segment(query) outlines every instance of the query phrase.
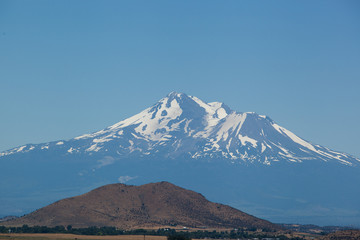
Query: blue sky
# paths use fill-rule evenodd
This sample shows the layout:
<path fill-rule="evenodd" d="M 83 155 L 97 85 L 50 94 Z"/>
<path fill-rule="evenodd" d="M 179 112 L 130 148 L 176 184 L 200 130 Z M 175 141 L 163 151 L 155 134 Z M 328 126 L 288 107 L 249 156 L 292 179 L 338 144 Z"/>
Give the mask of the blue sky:
<path fill-rule="evenodd" d="M 38 143 L 69 138 L 98 130 L 131 116 L 150 106 L 172 91 L 184 92 L 208 102 L 220 101 L 240 112 L 252 111 L 269 116 L 279 124 L 306 140 L 360 157 L 360 93 L 360 1 L 354 1 L 201 1 L 43 1 L 12 1 L 1 0 L 0 8 L 0 151 L 28 143 Z"/>

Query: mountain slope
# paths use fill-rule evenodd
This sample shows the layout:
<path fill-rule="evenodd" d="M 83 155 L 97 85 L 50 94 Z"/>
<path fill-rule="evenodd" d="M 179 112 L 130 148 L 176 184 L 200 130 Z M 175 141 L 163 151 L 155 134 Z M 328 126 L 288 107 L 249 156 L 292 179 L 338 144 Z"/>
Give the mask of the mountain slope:
<path fill-rule="evenodd" d="M 30 226 L 64 226 L 71 225 L 75 227 L 106 226 L 114 226 L 125 229 L 133 228 L 174 226 L 229 228 L 265 228 L 271 230 L 278 230 L 280 227 L 267 221 L 262 220 L 225 205 L 209 202 L 202 195 L 192 191 L 184 189 L 167 182 L 162 182 L 158 183 L 153 183 L 140 186 L 130 186 L 122 184 L 117 184 L 107 185 L 94 190 L 83 195 L 58 201 L 23 217 L 9 221 L 4 223 L 9 226 L 28 224 Z"/>
<path fill-rule="evenodd" d="M 359 158 L 310 143 L 277 124 L 268 117 L 252 113 L 242 113 L 234 111 L 221 102 L 206 103 L 195 97 L 173 92 L 152 106 L 138 114 L 97 132 L 80 136 L 73 139 L 57 141 L 41 144 L 29 144 L 0 153 L 1 180 L 0 185 L 0 216 L 15 215 L 23 215 L 59 199 L 81 194 L 103 185 L 118 182 L 123 183 L 128 182 L 139 185 L 150 182 L 167 181 L 204 193 L 210 200 L 231 205 L 252 214 L 275 222 L 329 225 L 358 224 L 360 220 L 360 188 L 356 187 L 360 179 Z"/>
<path fill-rule="evenodd" d="M 197 98 L 180 93 L 173 92 L 151 107 L 132 117 L 92 134 L 86 134 L 67 141 L 61 141 L 35 145 L 29 144 L 0 153 L 0 157 L 31 152 L 41 153 L 55 150 L 57 154 L 70 155 L 86 155 L 109 156 L 116 158 L 143 157 L 149 156 L 173 159 L 183 157 L 198 159 L 222 159 L 235 163 L 258 163 L 269 165 L 279 162 L 301 162 L 311 160 L 315 160 L 335 162 L 351 166 L 359 166 L 360 160 L 348 154 L 331 150 L 325 147 L 313 144 L 300 138 L 290 131 L 280 126 L 268 117 L 254 113 L 239 113 L 232 110 L 221 102 L 206 103 Z"/>

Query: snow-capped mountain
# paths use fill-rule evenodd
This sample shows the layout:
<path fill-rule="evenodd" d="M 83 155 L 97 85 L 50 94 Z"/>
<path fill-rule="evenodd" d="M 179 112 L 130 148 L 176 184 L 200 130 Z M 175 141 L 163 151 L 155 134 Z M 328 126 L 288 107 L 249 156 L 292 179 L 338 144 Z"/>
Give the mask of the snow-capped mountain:
<path fill-rule="evenodd" d="M 59 153 L 66 154 L 104 155 L 117 158 L 140 157 L 148 156 L 174 159 L 180 157 L 196 159 L 223 159 L 232 163 L 260 163 L 270 165 L 279 162 L 300 162 L 313 160 L 338 162 L 342 164 L 353 166 L 359 165 L 360 159 L 347 154 L 331 150 L 325 147 L 313 144 L 300 138 L 290 131 L 278 125 L 269 117 L 250 112 L 243 113 L 234 111 L 221 102 L 206 103 L 195 97 L 180 93 L 172 92 L 154 105 L 136 115 L 115 124 L 107 128 L 91 134 L 86 134 L 67 141 L 60 141 L 36 145 L 30 144 L 3 152 L 0 156 L 25 153 L 33 151 L 37 152 L 55 150 Z"/>
<path fill-rule="evenodd" d="M 330 225 L 360 225 L 360 189 L 357 185 L 360 181 L 360 160 L 353 156 L 313 144 L 297 136 L 290 131 L 280 126 L 268 117 L 254 113 L 243 113 L 234 111 L 221 102 L 206 103 L 195 97 L 180 93 L 172 92 L 154 105 L 136 115 L 96 132 L 71 139 L 39 144 L 28 144 L 0 153 L 0 216 L 15 215 L 19 216 L 63 198 L 81 194 L 100 186 L 111 183 L 119 182 L 139 185 L 151 182 L 168 181 L 180 186 L 201 192 L 212 201 L 227 204 L 256 216 L 276 222 Z"/>

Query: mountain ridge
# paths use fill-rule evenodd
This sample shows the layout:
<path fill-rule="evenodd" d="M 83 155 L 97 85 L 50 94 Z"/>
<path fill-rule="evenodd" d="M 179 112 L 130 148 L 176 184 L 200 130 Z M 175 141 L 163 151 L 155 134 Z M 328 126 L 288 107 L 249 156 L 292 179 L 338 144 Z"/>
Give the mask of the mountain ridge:
<path fill-rule="evenodd" d="M 48 151 L 50 147 L 65 154 L 99 154 L 111 156 L 117 158 L 125 158 L 133 156 L 140 157 L 150 156 L 170 158 L 187 157 L 195 159 L 227 159 L 233 163 L 258 163 L 269 165 L 284 161 L 297 163 L 310 160 L 332 161 L 351 166 L 359 166 L 360 159 L 345 153 L 335 151 L 317 144 L 312 144 L 279 125 L 269 117 L 251 112 L 235 112 L 223 103 L 219 102 L 206 103 L 195 97 L 180 93 L 172 92 L 152 106 L 133 116 L 94 133 L 82 135 L 66 141 L 57 141 L 41 144 L 30 144 L 11 149 L 0 153 L 0 158 L 9 155 L 34 151 Z"/>

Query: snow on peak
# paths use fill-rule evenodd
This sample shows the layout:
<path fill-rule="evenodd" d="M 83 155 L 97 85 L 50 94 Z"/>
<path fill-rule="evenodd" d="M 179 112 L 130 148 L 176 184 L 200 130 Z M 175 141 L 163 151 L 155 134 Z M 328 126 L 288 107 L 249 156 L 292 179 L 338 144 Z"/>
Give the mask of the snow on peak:
<path fill-rule="evenodd" d="M 180 98 L 184 96 L 188 96 L 186 94 L 177 92 L 175 91 L 170 92 L 166 97 L 166 98 L 172 99 L 170 98 Z"/>
<path fill-rule="evenodd" d="M 290 131 L 280 126 L 275 123 L 272 124 L 272 125 L 279 133 L 287 135 L 292 141 L 301 145 L 306 148 L 311 150 L 312 151 L 317 152 L 313 145 L 300 138 Z"/>
<path fill-rule="evenodd" d="M 334 160 L 347 165 L 357 164 L 360 160 L 349 155 L 341 153 L 313 144 L 302 139 L 290 131 L 280 126 L 267 116 L 249 112 L 242 113 L 234 111 L 221 102 L 213 102 L 207 103 L 196 97 L 176 92 L 171 92 L 152 106 L 133 116 L 102 130 L 89 134 L 85 134 L 68 141 L 60 141 L 34 146 L 23 146 L 1 153 L 0 157 L 10 154 L 31 151 L 37 149 L 44 151 L 49 151 L 54 147 L 66 150 L 67 154 L 79 153 L 92 154 L 100 154 L 104 152 L 108 154 L 112 151 L 118 156 L 125 153 L 130 154 L 136 152 L 145 155 L 154 154 L 158 152 L 166 152 L 167 156 L 185 154 L 194 158 L 207 157 L 219 157 L 227 159 L 252 162 L 257 161 L 268 165 L 278 161 L 301 162 L 307 160 L 316 159 L 325 161 Z M 71 145 L 72 141 L 77 144 Z"/>
<path fill-rule="evenodd" d="M 157 129 L 163 129 L 162 132 L 168 132 L 176 130 L 179 126 L 179 122 L 184 122 L 187 126 L 195 124 L 190 122 L 195 115 L 201 119 L 196 119 L 199 121 L 206 127 L 214 126 L 221 120 L 228 116 L 232 111 L 225 105 L 223 103 L 215 102 L 209 104 L 204 102 L 196 97 L 187 95 L 183 93 L 172 92 L 162 99 L 154 105 L 135 115 L 129 118 L 115 124 L 109 127 L 110 130 L 121 129 L 133 125 L 137 125 L 136 132 L 141 133 L 152 139 L 162 139 L 161 135 Z M 94 137 L 98 135 L 97 133 L 90 135 L 84 135 L 76 138 L 79 139 L 89 137 Z M 103 132 L 97 132 L 100 134 Z"/>

